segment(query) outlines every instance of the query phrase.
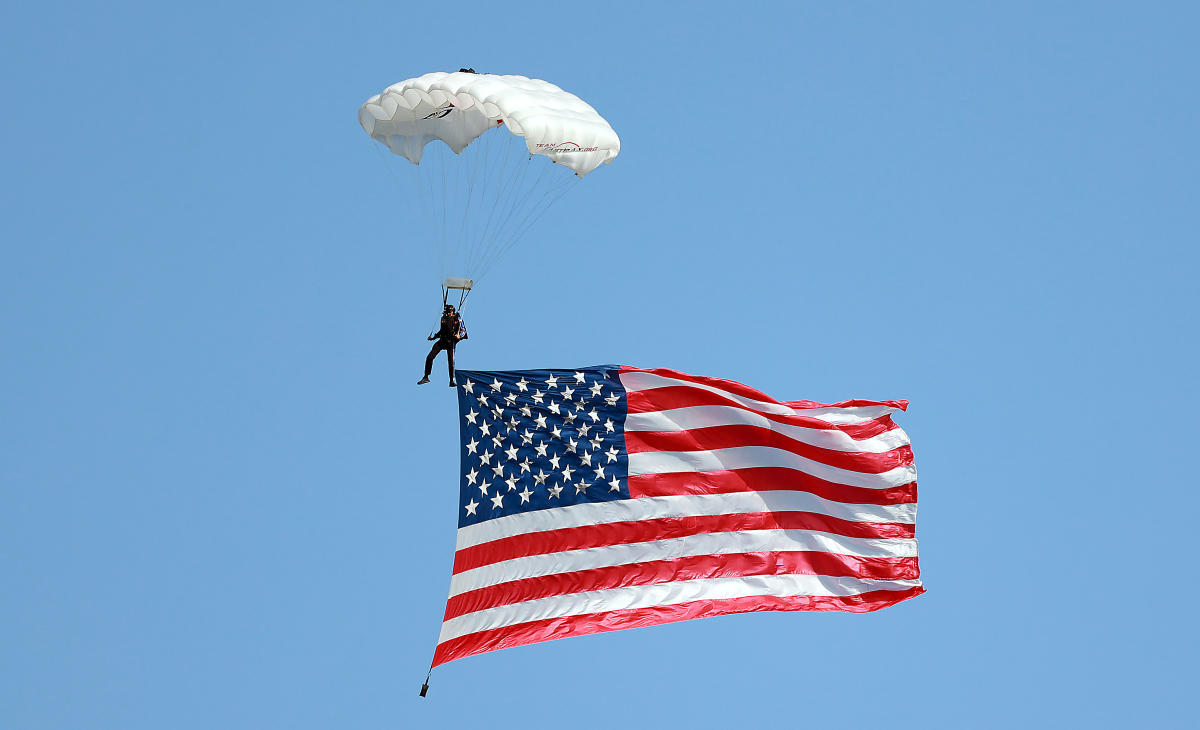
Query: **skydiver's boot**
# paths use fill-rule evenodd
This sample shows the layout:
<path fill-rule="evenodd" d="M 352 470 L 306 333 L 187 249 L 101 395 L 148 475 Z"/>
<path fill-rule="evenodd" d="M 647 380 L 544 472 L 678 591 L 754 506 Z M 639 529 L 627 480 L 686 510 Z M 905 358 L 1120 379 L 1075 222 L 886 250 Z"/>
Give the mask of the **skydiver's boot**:
<path fill-rule="evenodd" d="M 430 382 L 430 380 L 427 375 L 417 382 L 418 386 L 419 385 L 425 384 Z"/>

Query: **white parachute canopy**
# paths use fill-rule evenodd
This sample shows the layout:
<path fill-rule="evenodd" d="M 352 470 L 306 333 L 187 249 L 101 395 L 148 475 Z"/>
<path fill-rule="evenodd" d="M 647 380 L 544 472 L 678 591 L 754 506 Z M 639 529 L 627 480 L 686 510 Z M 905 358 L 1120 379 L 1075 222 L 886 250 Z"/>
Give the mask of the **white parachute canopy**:
<path fill-rule="evenodd" d="M 480 279 L 500 255 L 510 248 L 552 204 L 597 167 L 617 157 L 621 142 L 611 126 L 588 103 L 548 82 L 516 75 L 495 75 L 464 72 L 432 72 L 391 86 L 362 105 L 358 114 L 360 124 L 370 137 L 413 164 L 415 191 L 407 196 L 420 210 L 429 230 L 417 231 L 406 228 L 406 235 L 429 238 L 437 254 L 441 278 L 450 275 Z M 446 144 L 428 147 L 436 139 Z"/>

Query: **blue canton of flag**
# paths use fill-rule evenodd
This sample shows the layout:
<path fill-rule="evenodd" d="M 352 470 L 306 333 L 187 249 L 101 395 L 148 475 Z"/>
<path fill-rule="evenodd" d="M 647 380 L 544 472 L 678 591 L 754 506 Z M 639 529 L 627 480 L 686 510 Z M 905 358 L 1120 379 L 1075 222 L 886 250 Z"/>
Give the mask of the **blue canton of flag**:
<path fill-rule="evenodd" d="M 575 504 L 628 499 L 628 461 L 624 441 L 625 391 L 618 379 L 619 366 L 607 365 L 572 370 L 458 371 L 462 476 L 460 492 L 459 527 L 505 516 Z"/>

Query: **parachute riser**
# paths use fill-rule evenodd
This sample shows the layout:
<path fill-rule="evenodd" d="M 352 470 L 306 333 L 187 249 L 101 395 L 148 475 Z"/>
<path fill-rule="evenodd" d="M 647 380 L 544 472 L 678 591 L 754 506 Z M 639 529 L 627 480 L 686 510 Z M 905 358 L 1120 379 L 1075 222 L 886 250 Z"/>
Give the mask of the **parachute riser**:
<path fill-rule="evenodd" d="M 474 280 L 467 279 L 448 277 L 441 285 L 444 306 L 448 304 L 448 298 L 451 290 L 457 290 L 460 292 L 458 305 L 456 309 L 461 313 L 465 305 L 465 302 L 474 284 Z"/>

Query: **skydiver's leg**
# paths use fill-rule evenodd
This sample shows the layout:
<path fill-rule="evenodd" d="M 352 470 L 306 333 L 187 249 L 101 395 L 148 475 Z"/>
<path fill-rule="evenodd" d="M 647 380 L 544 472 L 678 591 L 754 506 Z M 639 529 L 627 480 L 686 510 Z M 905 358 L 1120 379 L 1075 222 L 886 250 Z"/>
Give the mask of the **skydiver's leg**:
<path fill-rule="evenodd" d="M 434 359 L 443 346 L 441 340 L 436 341 L 428 355 L 425 362 L 424 377 L 427 379 L 431 372 Z"/>
<path fill-rule="evenodd" d="M 455 383 L 455 364 L 454 360 L 455 346 L 451 345 L 445 349 L 447 349 L 447 357 L 449 380 L 449 384 L 454 387 Z"/>

